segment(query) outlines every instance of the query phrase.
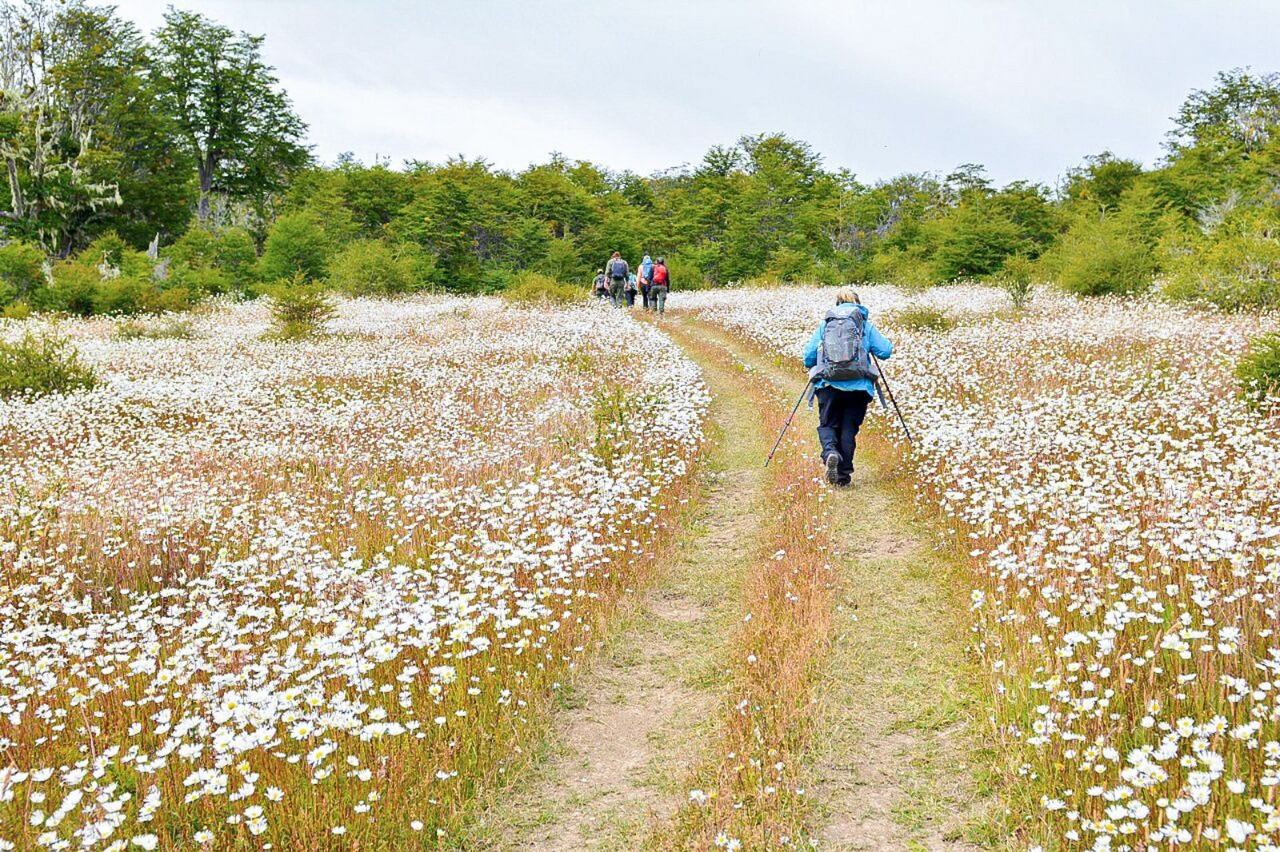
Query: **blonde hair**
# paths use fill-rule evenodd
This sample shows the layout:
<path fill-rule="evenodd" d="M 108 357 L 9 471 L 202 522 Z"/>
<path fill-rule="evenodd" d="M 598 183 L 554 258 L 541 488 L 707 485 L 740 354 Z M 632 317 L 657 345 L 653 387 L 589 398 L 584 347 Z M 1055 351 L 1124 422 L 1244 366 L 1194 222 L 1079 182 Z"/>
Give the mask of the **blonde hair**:
<path fill-rule="evenodd" d="M 851 288 L 841 288 L 836 295 L 836 305 L 847 303 L 860 304 L 860 299 L 856 291 Z"/>

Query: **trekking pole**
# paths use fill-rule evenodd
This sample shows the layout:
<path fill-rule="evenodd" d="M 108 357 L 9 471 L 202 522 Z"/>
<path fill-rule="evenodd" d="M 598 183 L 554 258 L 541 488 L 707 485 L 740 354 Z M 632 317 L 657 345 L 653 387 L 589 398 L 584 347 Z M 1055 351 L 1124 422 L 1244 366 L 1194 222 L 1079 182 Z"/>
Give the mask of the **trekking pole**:
<path fill-rule="evenodd" d="M 880 362 L 873 353 L 871 357 L 877 369 L 881 381 L 907 438 L 909 445 L 914 446 L 914 441 L 900 409 L 897 403 Z"/>
<path fill-rule="evenodd" d="M 789 427 L 813 381 L 812 377 L 810 377 L 795 404 L 767 458 L 764 466 L 768 467 L 780 443 Z"/>

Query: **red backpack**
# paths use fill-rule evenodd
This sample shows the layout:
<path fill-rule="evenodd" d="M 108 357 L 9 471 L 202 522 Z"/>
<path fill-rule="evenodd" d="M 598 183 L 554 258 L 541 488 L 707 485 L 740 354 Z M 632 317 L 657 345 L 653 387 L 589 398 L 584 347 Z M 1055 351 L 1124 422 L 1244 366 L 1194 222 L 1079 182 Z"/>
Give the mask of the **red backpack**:
<path fill-rule="evenodd" d="M 665 265 L 661 264 L 654 265 L 651 279 L 653 284 L 659 286 L 667 286 L 669 281 L 668 271 Z"/>

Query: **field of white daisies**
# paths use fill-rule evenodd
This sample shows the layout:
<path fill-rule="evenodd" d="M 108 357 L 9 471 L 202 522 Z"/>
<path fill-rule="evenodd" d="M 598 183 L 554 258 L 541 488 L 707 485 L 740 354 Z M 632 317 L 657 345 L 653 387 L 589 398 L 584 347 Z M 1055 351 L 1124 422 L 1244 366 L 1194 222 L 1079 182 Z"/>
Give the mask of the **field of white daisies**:
<path fill-rule="evenodd" d="M 1041 293 L 1025 313 L 1013 313 L 999 290 L 947 287 L 916 296 L 890 288 L 866 288 L 862 297 L 898 349 L 886 369 L 918 443 L 903 459 L 913 470 L 918 498 L 951 532 L 970 568 L 973 645 L 990 677 L 993 735 L 1016 760 L 1013 796 L 1028 794 L 1031 820 L 1020 832 L 1026 843 L 1066 849 L 1280 848 L 1276 789 L 1280 781 L 1280 637 L 1280 432 L 1275 421 L 1248 409 L 1238 396 L 1231 368 L 1252 336 L 1274 324 L 1270 318 L 1215 316 L 1151 302 L 1084 301 Z M 831 300 L 831 290 L 747 291 L 727 299 L 713 293 L 686 300 L 700 316 L 777 353 L 794 356 Z M 902 321 L 923 306 L 944 309 L 957 324 L 947 331 L 911 330 Z M 878 425 L 906 447 L 887 417 Z"/>
<path fill-rule="evenodd" d="M 65 320 L 57 326 L 99 375 L 98 387 L 66 395 L 0 403 L 0 849 L 403 848 L 450 842 L 468 801 L 521 761 L 540 707 L 587 645 L 601 614 L 652 557 L 670 507 L 686 499 L 709 397 L 697 369 L 660 331 L 602 308 L 525 310 L 488 299 L 424 298 L 398 302 L 348 301 L 320 339 L 288 343 L 265 340 L 270 315 L 262 304 L 224 305 L 195 319 L 191 339 L 120 340 L 110 320 Z M 5 340 L 46 324 L 29 320 L 0 323 Z"/>

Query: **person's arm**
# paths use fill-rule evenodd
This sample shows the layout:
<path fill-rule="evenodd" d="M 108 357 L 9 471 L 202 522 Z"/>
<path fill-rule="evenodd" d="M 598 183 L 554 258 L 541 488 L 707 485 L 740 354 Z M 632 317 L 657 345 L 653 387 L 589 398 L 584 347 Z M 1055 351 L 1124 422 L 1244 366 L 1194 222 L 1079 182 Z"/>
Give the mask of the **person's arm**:
<path fill-rule="evenodd" d="M 887 359 L 891 358 L 893 351 L 893 344 L 868 321 L 867 326 L 868 351 L 880 359 Z"/>
<path fill-rule="evenodd" d="M 817 363 L 817 358 L 818 348 L 822 340 L 823 324 L 820 324 L 807 343 L 803 355 L 803 363 L 806 368 L 813 368 Z"/>

